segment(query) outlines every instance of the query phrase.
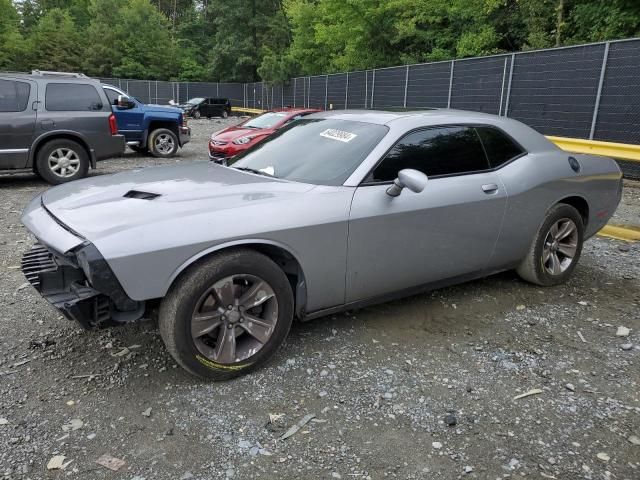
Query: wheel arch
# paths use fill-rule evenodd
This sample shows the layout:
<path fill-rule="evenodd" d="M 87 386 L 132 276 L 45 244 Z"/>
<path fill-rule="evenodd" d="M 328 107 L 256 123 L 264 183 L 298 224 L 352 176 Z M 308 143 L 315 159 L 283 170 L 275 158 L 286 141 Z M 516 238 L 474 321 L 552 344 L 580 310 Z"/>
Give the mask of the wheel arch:
<path fill-rule="evenodd" d="M 81 135 L 75 132 L 67 131 L 57 131 L 53 132 L 49 132 L 38 137 L 33 143 L 33 145 L 29 153 L 29 164 L 36 172 L 37 168 L 37 164 L 36 160 L 39 152 L 44 146 L 47 143 L 54 140 L 65 139 L 77 142 L 84 148 L 89 158 L 90 167 L 95 169 L 96 165 L 96 161 L 95 156 L 86 139 Z"/>
<path fill-rule="evenodd" d="M 171 130 L 175 135 L 179 137 L 179 132 L 178 125 L 177 121 L 167 119 L 165 120 L 151 120 L 148 127 L 147 131 L 149 136 L 153 130 L 160 128 L 165 128 Z"/>
<path fill-rule="evenodd" d="M 579 195 L 573 195 L 562 198 L 555 203 L 560 205 L 560 203 L 569 205 L 575 208 L 579 212 L 581 217 L 583 221 L 584 228 L 586 229 L 589 222 L 589 215 L 590 211 L 588 202 L 585 198 Z"/>
<path fill-rule="evenodd" d="M 294 303 L 295 313 L 298 318 L 304 317 L 307 301 L 307 289 L 306 278 L 300 260 L 290 247 L 279 242 L 262 239 L 245 239 L 214 246 L 204 250 L 191 257 L 177 268 L 170 277 L 165 288 L 165 295 L 178 278 L 189 268 L 197 264 L 212 255 L 217 254 L 240 247 L 254 250 L 265 255 L 275 262 L 283 271 L 289 280 L 294 296 Z"/>

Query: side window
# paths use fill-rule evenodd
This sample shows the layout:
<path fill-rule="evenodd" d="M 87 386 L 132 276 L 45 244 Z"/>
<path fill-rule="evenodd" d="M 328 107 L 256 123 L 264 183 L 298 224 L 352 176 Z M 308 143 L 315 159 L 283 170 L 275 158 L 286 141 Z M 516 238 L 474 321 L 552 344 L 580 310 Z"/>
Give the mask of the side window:
<path fill-rule="evenodd" d="M 506 163 L 515 157 L 520 155 L 525 152 L 524 150 L 502 131 L 494 127 L 475 127 L 481 139 L 487 154 L 491 168 L 496 168 Z"/>
<path fill-rule="evenodd" d="M 6 80 L 0 80 L 0 112 L 20 112 L 26 110 L 28 103 L 30 92 L 30 83 Z"/>
<path fill-rule="evenodd" d="M 117 105 L 118 97 L 120 94 L 114 90 L 109 88 L 105 88 L 104 90 L 106 95 L 107 95 L 110 105 Z"/>
<path fill-rule="evenodd" d="M 75 83 L 49 83 L 46 88 L 45 97 L 45 108 L 50 111 L 91 111 L 102 110 L 103 107 L 101 99 L 97 91 L 92 85 Z"/>
<path fill-rule="evenodd" d="M 487 170 L 489 166 L 479 138 L 473 127 L 452 126 L 429 128 L 411 133 L 400 140 L 389 152 L 369 177 L 369 181 L 380 182 L 394 180 L 401 169 L 413 169 L 421 171 L 430 177 L 435 176 L 456 174 Z"/>

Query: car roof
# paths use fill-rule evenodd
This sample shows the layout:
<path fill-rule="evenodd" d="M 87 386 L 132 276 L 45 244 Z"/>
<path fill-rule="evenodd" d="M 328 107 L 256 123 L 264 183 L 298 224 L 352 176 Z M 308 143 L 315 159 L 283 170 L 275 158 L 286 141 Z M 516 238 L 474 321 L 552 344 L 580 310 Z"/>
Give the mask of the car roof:
<path fill-rule="evenodd" d="M 265 113 L 273 112 L 282 113 L 296 114 L 303 113 L 314 113 L 323 111 L 318 109 L 312 108 L 307 108 L 287 107 L 277 108 L 266 111 Z"/>
<path fill-rule="evenodd" d="M 330 118 L 375 124 L 384 125 L 394 130 L 406 132 L 417 128 L 433 126 L 463 124 L 494 126 L 501 129 L 511 136 L 529 152 L 557 150 L 556 146 L 541 134 L 530 127 L 514 119 L 501 116 L 478 112 L 450 109 L 432 109 L 430 110 L 400 111 L 370 110 L 356 110 L 326 111 L 312 114 L 305 118 Z"/>
<path fill-rule="evenodd" d="M 341 110 L 325 111 L 316 113 L 309 118 L 332 118 L 384 125 L 388 125 L 392 122 L 402 119 L 413 119 L 421 125 L 436 125 L 444 123 L 460 122 L 463 123 L 484 123 L 488 121 L 492 123 L 497 119 L 505 118 L 485 113 L 452 109 L 430 109 L 426 110 L 409 110 L 405 111 L 383 110 Z"/>
<path fill-rule="evenodd" d="M 61 81 L 65 83 L 101 83 L 96 79 L 85 76 L 76 76 L 60 74 L 36 73 L 10 73 L 0 72 L 0 76 L 7 78 L 12 78 L 28 80 L 57 81 Z"/>

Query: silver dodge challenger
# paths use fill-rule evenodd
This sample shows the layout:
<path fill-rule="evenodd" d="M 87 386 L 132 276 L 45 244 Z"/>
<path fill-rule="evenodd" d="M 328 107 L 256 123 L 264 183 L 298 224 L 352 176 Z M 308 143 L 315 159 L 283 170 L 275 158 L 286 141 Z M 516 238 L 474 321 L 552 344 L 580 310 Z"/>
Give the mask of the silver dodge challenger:
<path fill-rule="evenodd" d="M 219 381 L 251 371 L 272 357 L 287 335 L 294 318 L 305 320 L 514 269 L 525 280 L 545 287 L 565 282 L 576 266 L 584 242 L 606 224 L 621 200 L 622 175 L 614 159 L 565 153 L 534 130 L 515 120 L 473 112 L 435 110 L 416 112 L 350 111 L 316 113 L 300 119 L 223 165 L 205 161 L 149 168 L 83 179 L 47 190 L 28 204 L 21 219 L 38 241 L 22 260 L 22 268 L 29 282 L 54 306 L 86 328 L 101 328 L 156 317 L 168 351 L 183 368 L 195 375 Z"/>

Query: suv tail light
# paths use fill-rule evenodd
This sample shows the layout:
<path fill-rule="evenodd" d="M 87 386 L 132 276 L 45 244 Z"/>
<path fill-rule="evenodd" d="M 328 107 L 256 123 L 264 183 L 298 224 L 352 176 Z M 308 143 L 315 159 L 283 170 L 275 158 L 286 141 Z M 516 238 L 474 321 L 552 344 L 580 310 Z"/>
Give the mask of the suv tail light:
<path fill-rule="evenodd" d="M 109 117 L 109 124 L 111 135 L 117 135 L 118 133 L 117 123 L 115 115 L 112 113 Z"/>

